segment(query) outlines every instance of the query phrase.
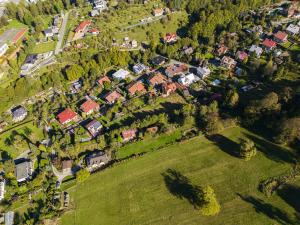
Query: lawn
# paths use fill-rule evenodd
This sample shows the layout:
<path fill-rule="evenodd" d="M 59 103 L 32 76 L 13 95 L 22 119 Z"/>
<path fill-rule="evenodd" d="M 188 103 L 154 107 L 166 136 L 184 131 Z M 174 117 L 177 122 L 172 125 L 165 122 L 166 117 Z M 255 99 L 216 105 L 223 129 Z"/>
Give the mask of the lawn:
<path fill-rule="evenodd" d="M 91 225 L 138 224 L 172 224 L 227 224 L 244 225 L 293 224 L 294 216 L 296 207 L 283 195 L 276 195 L 267 199 L 257 188 L 260 181 L 272 176 L 282 174 L 290 168 L 290 153 L 242 128 L 231 128 L 219 135 L 216 143 L 209 140 L 202 136 L 194 138 L 182 143 L 178 143 L 157 151 L 153 151 L 137 159 L 132 159 L 101 172 L 93 175 L 84 183 L 76 187 L 69 189 L 73 210 L 63 215 L 60 224 L 67 225 L 75 224 L 80 225 L 87 224 Z M 201 215 L 191 202 L 194 192 L 187 192 L 187 189 L 179 187 L 191 187 L 191 185 L 211 185 L 215 191 L 221 206 L 221 213 L 214 217 L 206 217 Z M 257 143 L 261 150 L 255 158 L 248 162 L 235 157 L 232 153 L 238 146 L 235 142 L 247 136 L 252 138 Z M 141 146 L 146 151 L 150 146 Z M 173 175 L 180 175 L 177 180 Z M 286 157 L 281 157 L 283 153 Z"/>
<path fill-rule="evenodd" d="M 52 51 L 54 51 L 56 46 L 57 41 L 50 41 L 48 42 L 43 43 L 39 44 L 36 44 L 33 49 L 32 52 L 34 54 L 38 54 L 47 52 Z"/>

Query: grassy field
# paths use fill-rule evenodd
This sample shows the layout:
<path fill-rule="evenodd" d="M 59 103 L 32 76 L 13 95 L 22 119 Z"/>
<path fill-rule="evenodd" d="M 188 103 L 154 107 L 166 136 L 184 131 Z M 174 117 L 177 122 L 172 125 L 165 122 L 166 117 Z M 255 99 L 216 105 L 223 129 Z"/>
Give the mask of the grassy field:
<path fill-rule="evenodd" d="M 129 160 L 104 171 L 91 176 L 86 182 L 69 190 L 71 195 L 73 210 L 63 215 L 60 224 L 65 225 L 73 224 L 80 225 L 86 224 L 93 225 L 103 224 L 107 225 L 122 224 L 171 224 L 228 224 L 243 225 L 293 224 L 294 215 L 296 207 L 287 198 L 288 194 L 284 195 L 276 195 L 268 199 L 256 189 L 260 181 L 272 176 L 281 174 L 289 169 L 292 158 L 290 153 L 242 128 L 232 128 L 219 135 L 216 143 L 203 137 L 197 137 L 182 143 L 177 143 L 161 150 L 151 152 L 138 159 Z M 214 217 L 203 217 L 191 202 L 194 193 L 186 191 L 192 185 L 211 185 L 214 189 L 221 206 L 221 213 Z M 249 162 L 236 158 L 233 153 L 239 145 L 235 144 L 239 138 L 251 137 L 260 148 L 258 155 Z M 136 146 L 136 150 L 143 147 L 145 151 L 150 146 Z"/>
<path fill-rule="evenodd" d="M 47 52 L 52 51 L 54 51 L 56 46 L 56 41 L 50 41 L 48 42 L 47 42 L 40 44 L 35 45 L 35 46 L 32 51 L 33 54 L 38 54 Z"/>

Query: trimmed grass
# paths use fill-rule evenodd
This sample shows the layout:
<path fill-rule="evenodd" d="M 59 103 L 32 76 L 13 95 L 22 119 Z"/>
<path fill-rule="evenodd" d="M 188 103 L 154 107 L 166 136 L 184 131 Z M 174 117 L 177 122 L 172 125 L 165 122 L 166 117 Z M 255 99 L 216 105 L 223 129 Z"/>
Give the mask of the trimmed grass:
<path fill-rule="evenodd" d="M 129 224 L 171 224 L 223 224 L 248 225 L 288 224 L 292 224 L 291 220 L 294 219 L 295 208 L 281 197 L 276 195 L 267 199 L 257 188 L 260 181 L 275 175 L 283 174 L 292 166 L 285 161 L 276 160 L 271 156 L 279 153 L 273 150 L 275 145 L 268 142 L 262 152 L 259 151 L 257 156 L 248 162 L 232 156 L 231 152 L 239 146 L 235 143 L 240 139 L 249 136 L 256 137 L 255 141 L 267 142 L 267 141 L 244 129 L 238 127 L 226 130 L 217 144 L 203 137 L 197 137 L 182 143 L 178 143 L 158 151 L 153 151 L 137 159 L 129 160 L 104 171 L 90 176 L 86 182 L 69 190 L 74 210 L 67 213 L 62 216 L 60 223 L 64 225 L 73 224 L 81 225 L 86 224 L 92 225 Z M 188 179 L 185 183 L 196 185 L 211 185 L 215 191 L 221 206 L 221 211 L 219 215 L 212 217 L 202 216 L 199 211 L 190 202 L 189 196 L 186 192 L 166 185 L 169 176 L 168 169 L 172 169 Z M 146 146 L 144 150 L 152 147 Z"/>
<path fill-rule="evenodd" d="M 47 42 L 35 45 L 35 46 L 32 51 L 33 54 L 38 54 L 47 52 L 52 51 L 54 51 L 56 46 L 57 41 L 51 41 Z"/>

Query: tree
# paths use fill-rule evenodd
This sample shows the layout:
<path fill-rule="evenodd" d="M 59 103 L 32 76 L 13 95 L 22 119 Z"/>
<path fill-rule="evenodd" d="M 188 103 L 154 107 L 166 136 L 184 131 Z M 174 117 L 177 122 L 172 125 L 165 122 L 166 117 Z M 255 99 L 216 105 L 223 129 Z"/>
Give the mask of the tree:
<path fill-rule="evenodd" d="M 236 107 L 239 101 L 239 93 L 238 95 L 237 91 L 231 89 L 226 93 L 225 98 L 225 99 L 224 103 L 231 108 L 235 107 L 235 105 Z"/>
<path fill-rule="evenodd" d="M 247 161 L 248 161 L 253 157 L 255 156 L 257 151 L 255 146 L 254 142 L 248 139 L 243 139 L 245 140 L 242 140 L 240 147 L 240 157 L 246 160 Z"/>
<path fill-rule="evenodd" d="M 83 183 L 90 175 L 90 174 L 87 170 L 83 169 L 81 170 L 80 171 L 76 173 L 76 179 L 77 183 Z"/>
<path fill-rule="evenodd" d="M 217 215 L 220 211 L 221 207 L 216 198 L 216 196 L 213 189 L 209 186 L 206 186 L 206 187 L 202 189 L 202 204 L 200 208 L 200 211 L 203 215 L 208 216 L 212 216 Z"/>
<path fill-rule="evenodd" d="M 78 79 L 83 76 L 85 72 L 83 68 L 79 65 L 75 64 L 76 65 L 69 66 L 66 70 L 66 75 L 68 80 L 73 81 Z"/>

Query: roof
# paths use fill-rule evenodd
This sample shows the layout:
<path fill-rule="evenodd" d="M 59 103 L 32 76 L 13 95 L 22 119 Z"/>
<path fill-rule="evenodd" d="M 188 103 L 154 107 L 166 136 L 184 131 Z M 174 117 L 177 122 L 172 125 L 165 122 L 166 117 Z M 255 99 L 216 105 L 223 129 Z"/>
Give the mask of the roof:
<path fill-rule="evenodd" d="M 27 28 L 24 28 L 19 31 L 17 33 L 13 38 L 12 41 L 12 43 L 16 43 L 17 42 L 23 37 L 27 30 Z"/>
<path fill-rule="evenodd" d="M 105 97 L 106 101 L 110 103 L 112 103 L 116 101 L 117 100 L 122 97 L 121 94 L 116 91 L 111 91 L 113 92 L 109 92 Z"/>
<path fill-rule="evenodd" d="M 267 38 L 263 41 L 262 45 L 268 48 L 272 48 L 276 47 L 277 43 L 276 45 L 276 42 L 275 42 L 270 39 Z"/>
<path fill-rule="evenodd" d="M 248 54 L 244 51 L 238 51 L 236 54 L 237 59 L 243 61 L 247 58 L 248 58 Z"/>
<path fill-rule="evenodd" d="M 89 99 L 83 103 L 80 107 L 83 112 L 87 113 L 98 108 L 99 108 L 99 104 L 94 101 L 90 99 Z"/>
<path fill-rule="evenodd" d="M 143 85 L 142 81 L 138 81 L 131 83 L 127 88 L 128 92 L 132 95 L 134 95 L 138 92 L 143 93 L 147 92 L 146 91 L 144 84 Z"/>
<path fill-rule="evenodd" d="M 166 58 L 165 58 L 162 56 L 156 56 L 156 57 L 152 59 L 152 63 L 157 66 L 158 66 L 165 63 L 166 62 Z"/>
<path fill-rule="evenodd" d="M 172 82 L 171 83 L 167 83 L 163 84 L 163 90 L 165 93 L 170 92 L 175 92 L 177 90 L 177 86 L 176 83 Z"/>
<path fill-rule="evenodd" d="M 128 71 L 123 69 L 119 69 L 119 70 L 115 72 L 112 76 L 114 77 L 112 78 L 119 79 L 124 79 L 131 73 Z"/>
<path fill-rule="evenodd" d="M 159 72 L 152 74 L 148 79 L 149 84 L 154 85 L 158 85 L 163 83 L 166 82 L 166 79 L 164 75 L 163 75 Z"/>
<path fill-rule="evenodd" d="M 103 152 L 97 152 L 99 153 L 95 153 L 88 156 L 87 157 L 86 159 L 87 163 L 88 166 L 99 165 L 103 163 L 107 163 L 108 162 L 108 158 L 106 154 Z"/>
<path fill-rule="evenodd" d="M 274 37 L 280 40 L 285 40 L 287 37 L 288 36 L 287 33 L 280 31 L 278 31 L 275 35 L 274 33 Z"/>
<path fill-rule="evenodd" d="M 101 123 L 100 122 L 96 120 L 93 120 L 86 125 L 87 129 L 90 129 L 88 130 L 92 129 L 97 130 L 102 127 Z"/>
<path fill-rule="evenodd" d="M 98 33 L 100 31 L 98 29 L 94 28 L 93 28 L 88 31 L 91 33 Z"/>
<path fill-rule="evenodd" d="M 28 161 L 24 161 L 20 163 L 16 164 L 15 169 L 15 173 L 17 181 L 21 181 L 28 178 L 29 177 L 31 172 L 30 173 L 31 167 L 30 169 L 31 165 L 31 162 L 27 160 Z"/>
<path fill-rule="evenodd" d="M 75 30 L 75 32 L 81 32 L 85 29 L 87 29 L 85 28 L 91 24 L 91 21 L 90 20 L 86 20 L 86 21 L 81 22 L 77 27 Z"/>
<path fill-rule="evenodd" d="M 106 82 L 109 82 L 110 84 L 111 81 L 108 76 L 104 76 L 102 77 L 97 81 L 99 85 L 104 86 L 105 81 Z"/>
<path fill-rule="evenodd" d="M 182 64 L 175 64 L 168 66 L 165 71 L 165 72 L 168 76 L 172 76 L 171 77 L 184 72 L 188 71 L 188 67 L 186 65 Z"/>
<path fill-rule="evenodd" d="M 62 167 L 63 171 L 65 169 L 71 169 L 72 167 L 72 160 L 63 160 L 62 163 Z"/>
<path fill-rule="evenodd" d="M 177 34 L 175 33 L 167 33 L 165 37 L 164 38 L 164 42 L 169 43 L 169 42 L 173 42 L 177 40 Z"/>
<path fill-rule="evenodd" d="M 124 140 L 132 139 L 132 138 L 136 137 L 136 134 L 137 130 L 135 129 L 132 129 L 128 130 L 122 131 L 122 136 Z"/>
<path fill-rule="evenodd" d="M 17 118 L 22 116 L 26 114 L 27 114 L 27 112 L 25 108 L 21 106 L 19 106 L 13 109 L 12 110 L 12 114 L 14 118 Z"/>
<path fill-rule="evenodd" d="M 75 113 L 72 109 L 68 108 L 66 109 L 57 115 L 57 117 L 60 123 L 63 124 L 69 120 L 70 120 L 74 119 L 77 115 L 77 113 Z"/>

